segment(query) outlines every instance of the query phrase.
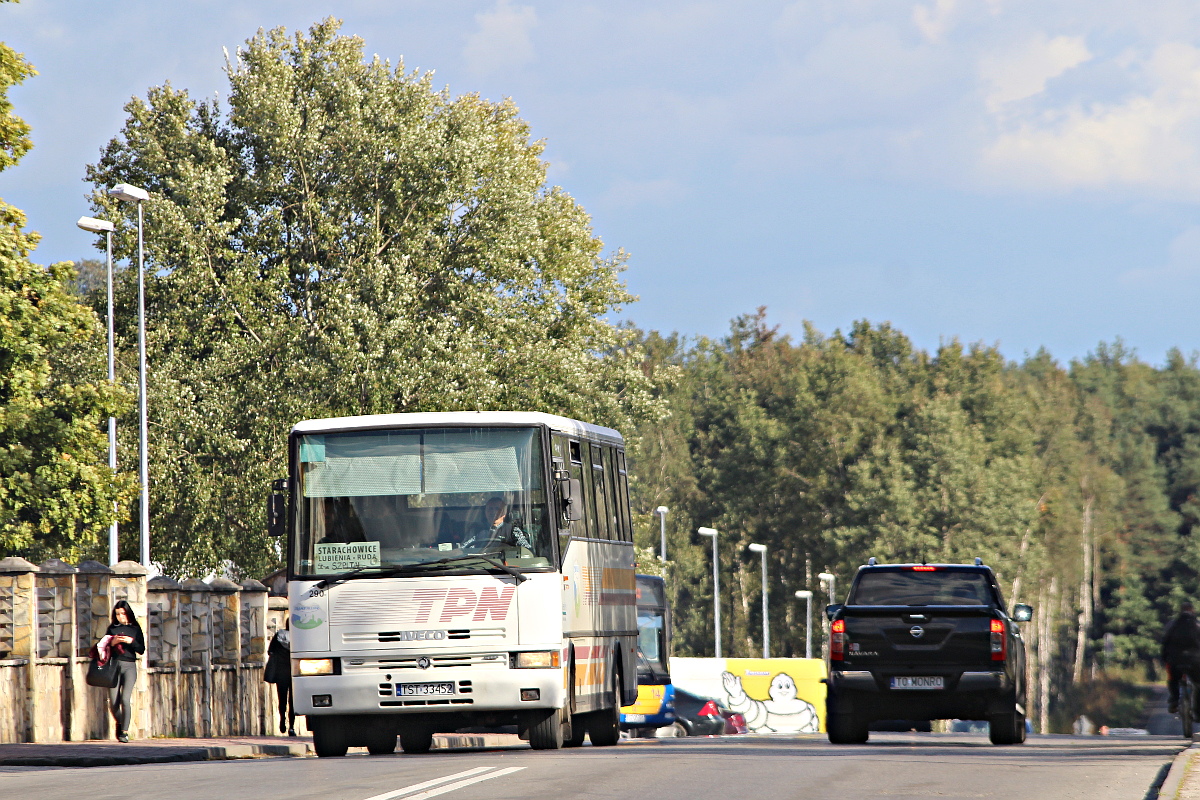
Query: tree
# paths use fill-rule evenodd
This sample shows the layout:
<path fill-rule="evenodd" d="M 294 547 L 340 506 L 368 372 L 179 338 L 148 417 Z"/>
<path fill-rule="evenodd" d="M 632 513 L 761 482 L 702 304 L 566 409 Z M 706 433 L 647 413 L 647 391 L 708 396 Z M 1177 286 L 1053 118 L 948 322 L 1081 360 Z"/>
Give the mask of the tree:
<path fill-rule="evenodd" d="M 107 417 L 128 407 L 129 394 L 105 382 L 102 367 L 104 341 L 99 322 L 91 311 L 77 302 L 68 287 L 73 275 L 69 263 L 55 264 L 47 270 L 29 260 L 38 235 L 24 231 L 25 214 L 0 201 L 0 553 L 19 554 L 37 560 L 52 556 L 75 560 L 91 553 L 99 532 L 114 519 L 113 502 L 126 500 L 131 489 L 128 479 L 113 475 L 107 466 L 105 422 Z M 36 73 L 20 55 L 0 42 L 0 170 L 12 165 L 30 148 L 29 127 L 13 113 L 7 89 Z"/>
<path fill-rule="evenodd" d="M 270 479 L 285 474 L 285 437 L 292 423 L 310 417 L 426 410 L 515 409 L 560 412 L 626 429 L 658 408 L 631 345 L 634 333 L 610 325 L 604 317 L 632 300 L 618 278 L 626 256 L 605 257 L 584 211 L 562 189 L 546 186 L 541 143 L 532 141 L 513 104 L 434 90 L 429 78 L 363 55 L 361 39 L 338 35 L 339 22 L 329 19 L 294 37 L 279 29 L 256 34 L 226 67 L 230 85 L 227 115 L 215 101 L 197 102 L 167 84 L 128 104 L 128 122 L 88 172 L 95 207 L 130 231 L 132 211 L 111 202 L 103 189 L 118 182 L 138 183 L 152 193 L 146 208 L 147 231 L 153 547 L 171 571 L 196 574 L 229 560 L 251 575 L 274 566 L 279 558 L 264 536 L 261 507 Z M 126 331 L 132 324 L 130 276 L 123 276 L 120 317 Z M 119 252 L 130 255 L 131 240 L 122 234 Z"/>

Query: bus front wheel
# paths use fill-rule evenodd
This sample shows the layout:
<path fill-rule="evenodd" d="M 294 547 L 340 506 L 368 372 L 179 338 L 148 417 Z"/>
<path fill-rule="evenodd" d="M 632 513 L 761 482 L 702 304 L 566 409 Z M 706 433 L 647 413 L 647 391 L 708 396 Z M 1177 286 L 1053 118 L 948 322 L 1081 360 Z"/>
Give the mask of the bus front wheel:
<path fill-rule="evenodd" d="M 325 718 L 313 727 L 313 734 L 314 748 L 318 757 L 339 757 L 347 755 L 348 744 L 344 729 L 340 720 Z"/>
<path fill-rule="evenodd" d="M 563 709 L 553 709 L 541 711 L 532 712 L 528 727 L 530 748 L 537 750 L 556 750 L 561 748 L 564 742 L 563 731 Z"/>

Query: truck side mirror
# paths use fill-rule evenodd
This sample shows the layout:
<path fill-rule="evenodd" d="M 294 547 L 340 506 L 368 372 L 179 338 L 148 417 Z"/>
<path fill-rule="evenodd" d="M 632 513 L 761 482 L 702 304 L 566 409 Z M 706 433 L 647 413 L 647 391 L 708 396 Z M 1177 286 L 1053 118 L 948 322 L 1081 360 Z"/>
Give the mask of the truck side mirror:
<path fill-rule="evenodd" d="M 838 612 L 840 612 L 844 606 L 844 604 L 834 604 L 826 606 L 825 611 L 828 620 L 832 621 Z"/>
<path fill-rule="evenodd" d="M 273 537 L 280 537 L 285 536 L 287 520 L 286 495 L 280 494 L 270 494 L 268 498 L 267 506 L 268 536 Z"/>
<path fill-rule="evenodd" d="M 1026 622 L 1031 620 L 1033 615 L 1033 610 L 1032 606 L 1026 604 L 1018 603 L 1013 606 L 1012 618 L 1018 622 Z"/>

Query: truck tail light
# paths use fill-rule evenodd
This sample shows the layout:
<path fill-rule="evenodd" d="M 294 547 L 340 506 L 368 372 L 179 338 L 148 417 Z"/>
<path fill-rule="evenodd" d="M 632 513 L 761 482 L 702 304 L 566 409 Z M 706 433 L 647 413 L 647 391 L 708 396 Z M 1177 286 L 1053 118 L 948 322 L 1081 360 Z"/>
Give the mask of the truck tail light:
<path fill-rule="evenodd" d="M 1006 636 L 1005 625 L 1002 619 L 993 618 L 990 622 L 990 643 L 991 657 L 993 661 L 1004 661 L 1006 658 Z"/>
<path fill-rule="evenodd" d="M 840 619 L 835 621 L 831 625 L 830 652 L 830 660 L 839 661 L 844 660 L 846 636 L 845 629 L 845 619 Z"/>

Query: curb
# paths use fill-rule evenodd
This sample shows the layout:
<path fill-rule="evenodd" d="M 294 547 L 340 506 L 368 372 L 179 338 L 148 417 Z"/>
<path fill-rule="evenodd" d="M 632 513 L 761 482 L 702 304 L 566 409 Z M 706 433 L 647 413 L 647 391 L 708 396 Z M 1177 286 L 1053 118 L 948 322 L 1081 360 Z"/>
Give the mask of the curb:
<path fill-rule="evenodd" d="M 1180 752 L 1175 758 L 1156 796 L 1158 800 L 1176 800 L 1191 761 L 1200 751 L 1193 744 Z"/>
<path fill-rule="evenodd" d="M 178 762 L 235 760 L 271 757 L 308 757 L 314 754 L 311 742 L 250 744 L 234 743 L 219 745 L 189 745 L 182 743 L 169 749 L 121 745 L 120 748 L 130 748 L 133 752 L 122 752 L 106 743 L 96 743 L 110 752 L 93 752 L 89 754 L 0 755 L 0 767 L 83 767 L 116 766 Z M 474 748 L 522 747 L 526 744 L 513 735 L 497 734 L 435 734 L 431 750 L 448 750 Z"/>

